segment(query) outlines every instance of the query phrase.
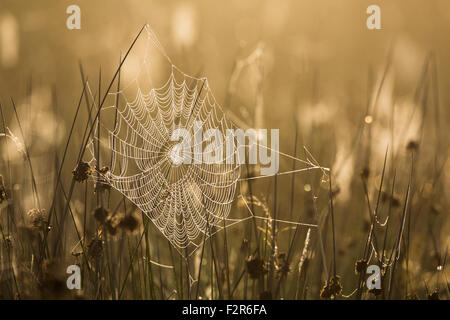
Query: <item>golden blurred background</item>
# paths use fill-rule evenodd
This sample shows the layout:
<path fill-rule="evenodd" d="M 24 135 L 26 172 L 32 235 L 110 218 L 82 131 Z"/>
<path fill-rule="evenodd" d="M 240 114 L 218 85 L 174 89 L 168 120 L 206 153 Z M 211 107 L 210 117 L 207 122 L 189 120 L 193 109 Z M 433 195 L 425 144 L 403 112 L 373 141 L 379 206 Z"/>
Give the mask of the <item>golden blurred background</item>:
<path fill-rule="evenodd" d="M 245 0 L 213 1 L 71 0 L 51 1 L 0 0 L 0 98 L 9 128 L 19 137 L 19 131 L 10 99 L 14 99 L 23 122 L 25 140 L 31 151 L 39 184 L 44 190 L 54 178 L 55 169 L 45 160 L 53 156 L 53 151 L 63 147 L 82 88 L 79 64 L 95 88 L 101 67 L 103 87 L 107 85 L 116 70 L 119 60 L 143 25 L 148 23 L 175 64 L 188 74 L 207 77 L 218 102 L 244 122 L 256 127 L 280 128 L 280 150 L 292 155 L 296 128 L 298 137 L 298 156 L 304 156 L 300 146 L 305 145 L 322 166 L 333 168 L 336 207 L 340 272 L 352 275 L 354 263 L 364 245 L 364 237 L 354 240 L 353 226 L 367 224 L 367 210 L 360 177 L 360 171 L 370 170 L 369 191 L 371 198 L 375 201 L 386 149 L 389 145 L 388 168 L 390 180 L 396 168 L 399 199 L 404 196 L 410 169 L 410 151 L 419 143 L 420 161 L 416 166 L 411 234 L 421 234 L 414 246 L 417 253 L 410 267 L 415 274 L 433 273 L 450 241 L 447 217 L 450 175 L 448 126 L 450 97 L 450 45 L 450 2 L 446 0 Z M 295 191 L 296 215 L 311 217 L 311 206 L 303 204 L 311 190 L 307 176 L 298 175 Z M 240 74 L 232 89 L 233 101 L 229 105 L 230 83 L 236 63 L 256 53 L 261 58 Z M 283 217 L 288 217 L 291 177 L 280 178 L 279 209 Z M 382 30 L 368 30 L 366 8 L 373 4 L 380 6 Z M 81 30 L 68 30 L 66 7 L 77 4 L 81 10 Z M 69 149 L 69 160 L 64 172 L 71 175 L 79 145 Z M 19 147 L 11 144 L 8 153 L 3 149 L 2 158 L 19 159 L 22 153 L 13 151 Z M 74 136 L 80 140 L 87 116 L 84 111 Z M 32 195 L 24 193 L 22 200 L 27 211 L 33 207 Z M 424 242 L 431 229 L 436 237 L 433 246 Z M 348 275 L 343 281 L 348 292 L 355 282 Z M 271 190 L 273 181 L 268 181 L 255 190 Z M 47 206 L 53 194 L 42 192 Z M 73 206 L 83 208 L 81 195 Z M 289 169 L 292 162 L 282 162 L 282 169 Z M 269 202 L 274 200 L 269 191 L 265 196 Z M 262 84 L 259 92 L 254 83 L 260 80 Z M 26 185 L 28 177 L 14 186 Z M 256 112 L 259 96 L 262 107 Z M 431 223 L 430 212 L 437 215 Z M 325 195 L 323 210 L 327 208 Z"/>

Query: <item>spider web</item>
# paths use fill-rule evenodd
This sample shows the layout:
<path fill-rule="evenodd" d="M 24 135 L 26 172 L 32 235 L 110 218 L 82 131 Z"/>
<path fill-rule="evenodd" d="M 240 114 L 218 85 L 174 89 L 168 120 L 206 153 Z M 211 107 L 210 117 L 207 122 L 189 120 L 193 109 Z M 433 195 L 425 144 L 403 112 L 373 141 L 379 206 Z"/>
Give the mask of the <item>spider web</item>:
<path fill-rule="evenodd" d="M 266 220 L 273 219 L 255 215 L 248 204 L 238 185 L 244 181 L 268 177 L 259 175 L 245 177 L 241 176 L 241 165 L 236 162 L 231 164 L 225 161 L 220 164 L 197 163 L 185 164 L 174 157 L 174 143 L 170 138 L 175 129 L 184 128 L 194 137 L 200 130 L 217 129 L 225 136 L 228 129 L 239 129 L 229 118 L 238 118 L 229 112 L 225 112 L 216 101 L 207 78 L 199 78 L 186 74 L 173 64 L 150 27 L 146 25 L 144 35 L 139 38 L 133 51 L 139 54 L 129 56 L 122 66 L 117 91 L 108 93 L 108 103 L 103 107 L 95 124 L 96 129 L 88 146 L 91 156 L 89 163 L 95 170 L 91 177 L 97 183 L 108 185 L 118 191 L 145 213 L 155 226 L 182 256 L 187 258 L 214 234 L 230 226 L 253 218 Z M 306 164 L 306 168 L 277 173 L 281 175 L 314 169 L 327 170 L 315 162 L 305 161 L 266 147 L 272 152 Z M 242 198 L 250 215 L 243 218 L 229 218 L 230 211 L 236 198 Z M 281 220 L 276 221 L 283 223 L 313 227 L 317 225 Z M 231 155 L 237 160 L 238 148 L 233 139 Z M 209 142 L 204 139 L 192 148 L 205 146 Z M 190 159 L 194 160 L 195 154 L 186 154 Z M 194 123 L 202 123 L 201 128 L 196 127 Z M 240 65 L 244 67 L 247 62 L 243 60 Z M 120 86 L 120 81 L 125 82 L 125 86 Z M 220 152 L 217 147 L 213 152 Z"/>

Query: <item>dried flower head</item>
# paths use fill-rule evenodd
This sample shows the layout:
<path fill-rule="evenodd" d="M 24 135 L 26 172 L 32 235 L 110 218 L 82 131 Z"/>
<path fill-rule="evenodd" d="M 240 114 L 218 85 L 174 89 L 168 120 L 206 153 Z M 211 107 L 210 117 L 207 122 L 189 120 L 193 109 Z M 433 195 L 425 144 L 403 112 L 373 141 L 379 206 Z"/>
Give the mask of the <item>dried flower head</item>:
<path fill-rule="evenodd" d="M 367 261 L 363 259 L 359 260 L 358 259 L 355 263 L 355 274 L 361 274 L 366 272 L 367 266 Z"/>
<path fill-rule="evenodd" d="M 132 233 L 138 230 L 140 225 L 138 219 L 134 213 L 130 213 L 130 214 L 123 215 L 119 223 L 118 227 L 122 229 L 124 231 Z"/>
<path fill-rule="evenodd" d="M 81 161 L 73 171 L 72 171 L 75 181 L 79 182 L 83 182 L 88 179 L 91 174 L 92 174 L 92 170 L 89 164 L 89 163 Z"/>
<path fill-rule="evenodd" d="M 435 291 L 429 294 L 428 295 L 428 300 L 440 300 L 439 291 L 436 289 Z"/>
<path fill-rule="evenodd" d="M 389 200 L 392 204 L 392 207 L 397 208 L 395 207 L 400 207 L 401 203 L 399 199 L 395 196 L 392 196 L 391 194 L 384 191 L 382 191 L 381 196 L 381 201 L 384 202 L 389 202 Z"/>
<path fill-rule="evenodd" d="M 96 208 L 93 213 L 94 217 L 99 223 L 103 224 L 109 216 L 110 214 L 109 210 L 108 210 L 102 206 L 100 206 Z"/>
<path fill-rule="evenodd" d="M 368 180 L 368 179 L 370 176 L 370 171 L 369 167 L 365 166 L 361 171 L 360 175 L 363 180 Z"/>
<path fill-rule="evenodd" d="M 103 241 L 97 236 L 90 241 L 90 242 L 87 247 L 87 254 L 88 258 L 92 259 L 96 259 L 101 257 L 103 252 Z"/>
<path fill-rule="evenodd" d="M 28 217 L 32 228 L 37 229 L 42 229 L 42 228 L 47 226 L 46 213 L 47 212 L 43 209 L 31 209 L 27 214 Z"/>
<path fill-rule="evenodd" d="M 340 281 L 340 276 L 336 275 L 337 276 L 332 276 L 325 284 L 323 288 L 321 289 L 320 294 L 320 298 L 325 299 L 330 299 L 334 298 L 342 293 L 342 285 Z"/>
<path fill-rule="evenodd" d="M 267 273 L 267 270 L 262 259 L 256 256 L 251 256 L 246 260 L 247 271 L 251 279 L 258 279 L 266 273 Z"/>
<path fill-rule="evenodd" d="M 408 151 L 414 151 L 418 150 L 419 146 L 419 143 L 416 141 L 412 140 L 408 142 L 407 147 L 406 147 Z"/>

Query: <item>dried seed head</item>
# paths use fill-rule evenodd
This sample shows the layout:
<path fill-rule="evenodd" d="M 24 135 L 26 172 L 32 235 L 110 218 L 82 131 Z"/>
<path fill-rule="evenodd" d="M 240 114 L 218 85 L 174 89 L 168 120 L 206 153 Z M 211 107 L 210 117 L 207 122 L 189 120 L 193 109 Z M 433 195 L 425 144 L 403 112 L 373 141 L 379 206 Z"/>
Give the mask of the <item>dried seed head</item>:
<path fill-rule="evenodd" d="M 440 300 L 439 291 L 436 289 L 435 291 L 429 294 L 428 295 L 428 300 Z"/>
<path fill-rule="evenodd" d="M 329 281 L 327 281 L 322 289 L 321 288 L 320 294 L 320 298 L 325 299 L 330 299 L 334 298 L 342 293 L 342 285 L 340 281 L 340 276 L 336 275 L 336 276 L 331 277 Z"/>
<path fill-rule="evenodd" d="M 365 166 L 362 170 L 360 174 L 362 179 L 367 181 L 370 176 L 370 171 L 369 167 Z"/>
<path fill-rule="evenodd" d="M 396 197 L 394 197 L 396 196 L 392 197 L 392 206 L 396 208 L 400 207 L 401 205 L 401 204 L 400 200 Z"/>
<path fill-rule="evenodd" d="M 73 171 L 72 171 L 75 181 L 79 182 L 83 182 L 88 179 L 91 174 L 92 174 L 92 170 L 89 164 L 89 163 L 81 161 Z"/>
<path fill-rule="evenodd" d="M 87 249 L 87 254 L 88 258 L 95 259 L 99 258 L 102 256 L 103 250 L 103 241 L 97 236 L 95 237 L 94 237 L 88 245 Z"/>
<path fill-rule="evenodd" d="M 247 271 L 251 279 L 258 279 L 266 273 L 267 273 L 267 270 L 264 264 L 263 260 L 256 256 L 251 256 L 246 260 Z"/>
<path fill-rule="evenodd" d="M 101 206 L 100 206 L 96 208 L 93 213 L 94 217 L 98 222 L 102 224 L 105 223 L 106 219 L 109 217 L 110 213 L 108 210 Z"/>
<path fill-rule="evenodd" d="M 382 191 L 381 196 L 381 201 L 383 202 L 387 202 L 391 201 L 392 203 L 392 207 L 397 208 L 395 207 L 400 207 L 401 203 L 399 199 L 395 196 L 392 196 L 391 194 L 384 191 Z"/>
<path fill-rule="evenodd" d="M 363 259 L 359 260 L 358 259 L 355 263 L 355 274 L 361 274 L 366 272 L 367 266 L 367 261 Z"/>
<path fill-rule="evenodd" d="M 409 151 L 414 151 L 418 150 L 419 146 L 419 143 L 416 141 L 412 140 L 408 142 L 406 149 Z"/>
<path fill-rule="evenodd" d="M 120 221 L 118 226 L 124 231 L 132 233 L 138 230 L 140 225 L 138 218 L 136 217 L 134 213 L 130 213 L 132 214 L 123 215 L 121 220 Z"/>
<path fill-rule="evenodd" d="M 27 213 L 30 223 L 31 227 L 35 229 L 42 229 L 42 228 L 47 226 L 46 213 L 47 212 L 43 209 L 39 210 L 40 209 L 32 209 Z"/>

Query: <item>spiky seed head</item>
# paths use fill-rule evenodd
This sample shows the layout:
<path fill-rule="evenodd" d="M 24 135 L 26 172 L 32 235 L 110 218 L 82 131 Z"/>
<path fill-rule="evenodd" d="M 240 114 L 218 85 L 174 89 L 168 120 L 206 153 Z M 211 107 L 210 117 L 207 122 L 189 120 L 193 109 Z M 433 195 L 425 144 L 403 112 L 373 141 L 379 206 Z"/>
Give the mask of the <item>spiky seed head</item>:
<path fill-rule="evenodd" d="M 336 275 L 337 276 L 332 276 L 325 284 L 323 288 L 321 289 L 320 294 L 320 298 L 325 299 L 330 299 L 334 298 L 342 293 L 343 286 L 342 285 L 340 280 L 340 276 Z"/>
<path fill-rule="evenodd" d="M 73 171 L 72 171 L 75 181 L 79 182 L 83 182 L 87 180 L 92 173 L 92 169 L 89 164 L 89 163 L 81 161 Z"/>

